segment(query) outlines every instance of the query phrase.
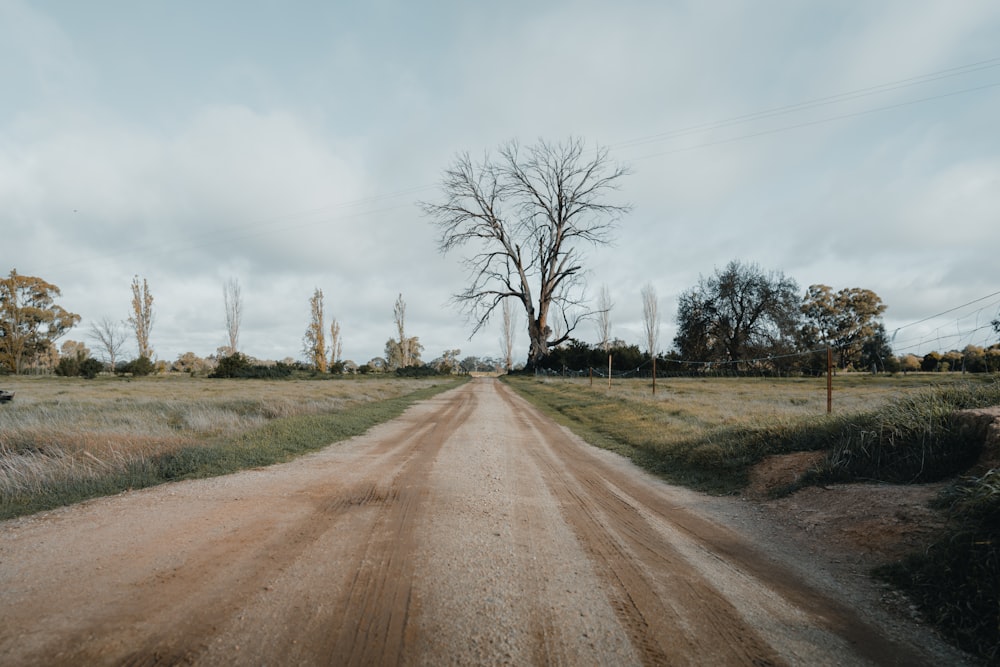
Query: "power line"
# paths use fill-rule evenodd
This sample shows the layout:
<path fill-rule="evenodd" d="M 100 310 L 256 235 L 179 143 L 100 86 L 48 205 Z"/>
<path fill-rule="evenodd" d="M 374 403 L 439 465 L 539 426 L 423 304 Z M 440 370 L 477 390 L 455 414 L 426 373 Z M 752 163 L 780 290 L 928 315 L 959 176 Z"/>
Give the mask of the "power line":
<path fill-rule="evenodd" d="M 622 148 L 656 142 L 693 133 L 702 132 L 757 120 L 786 114 L 797 111 L 819 107 L 917 85 L 987 69 L 1000 67 L 1000 57 L 999 57 L 884 83 L 795 103 L 785 105 L 679 129 L 638 138 L 610 145 L 614 148 Z"/>
<path fill-rule="evenodd" d="M 875 108 L 828 117 L 756 132 L 720 140 L 701 143 L 692 146 L 654 153 L 635 158 L 635 160 L 641 160 L 716 146 L 806 127 L 819 125 L 894 109 L 967 93 L 979 91 L 1000 86 L 1000 82 L 996 82 L 979 86 Z"/>

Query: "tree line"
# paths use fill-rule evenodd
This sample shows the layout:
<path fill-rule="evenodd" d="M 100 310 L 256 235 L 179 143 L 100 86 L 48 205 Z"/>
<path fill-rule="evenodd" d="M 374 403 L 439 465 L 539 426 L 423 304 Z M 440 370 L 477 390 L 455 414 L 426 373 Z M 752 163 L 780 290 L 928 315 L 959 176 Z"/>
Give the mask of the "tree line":
<path fill-rule="evenodd" d="M 795 281 L 780 271 L 765 271 L 756 264 L 735 260 L 680 294 L 676 317 L 678 328 L 671 350 L 662 354 L 657 347 L 659 320 L 655 293 L 648 284 L 639 292 L 643 307 L 645 350 L 617 339 L 609 341 L 611 305 L 602 288 L 601 313 L 598 323 L 599 342 L 593 345 L 573 339 L 552 349 L 539 363 L 539 367 L 551 371 L 607 368 L 610 359 L 612 372 L 653 372 L 657 365 L 662 372 L 684 374 L 725 373 L 824 374 L 830 356 L 836 369 L 887 372 L 927 371 L 1000 372 L 1000 343 L 985 348 L 971 345 L 960 351 L 932 352 L 920 357 L 910 354 L 895 357 L 881 317 L 887 307 L 873 290 L 855 287 L 837 290 L 822 284 L 810 285 L 803 295 Z M 1000 334 L 1000 320 L 992 322 L 995 330 Z"/>
<path fill-rule="evenodd" d="M 62 293 L 57 286 L 38 277 L 22 275 L 14 268 L 6 278 L 0 278 L 0 373 L 53 372 L 60 375 L 94 377 L 101 372 L 142 375 L 168 370 L 219 377 L 286 377 L 296 370 L 324 374 L 393 372 L 413 376 L 499 370 L 510 367 L 509 357 L 506 365 L 498 359 L 470 356 L 460 359 L 461 349 L 447 349 L 437 358 L 425 363 L 422 359 L 424 348 L 418 337 L 409 335 L 406 329 L 406 304 L 401 293 L 394 304 L 393 319 L 397 335 L 386 340 L 384 357 L 376 357 L 361 365 L 343 357 L 343 340 L 340 323 L 332 317 L 327 325 L 323 290 L 316 288 L 308 301 L 308 322 L 302 341 L 302 359 L 260 360 L 241 352 L 239 341 L 244 305 L 239 280 L 229 279 L 223 286 L 224 323 L 227 343 L 205 358 L 191 352 L 182 353 L 174 362 L 156 359 L 152 342 L 155 319 L 155 300 L 148 281 L 136 275 L 132 280 L 130 312 L 123 321 L 104 316 L 91 324 L 87 336 L 97 351 L 96 356 L 83 341 L 67 340 L 59 347 L 56 342 L 82 321 L 80 315 L 70 312 L 57 302 Z M 137 356 L 123 363 L 123 351 L 131 337 Z"/>

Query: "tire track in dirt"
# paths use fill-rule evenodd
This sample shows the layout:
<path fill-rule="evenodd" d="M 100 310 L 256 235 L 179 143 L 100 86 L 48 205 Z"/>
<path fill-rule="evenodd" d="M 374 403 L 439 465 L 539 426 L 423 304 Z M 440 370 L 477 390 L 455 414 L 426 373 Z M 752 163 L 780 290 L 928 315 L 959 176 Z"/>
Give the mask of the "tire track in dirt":
<path fill-rule="evenodd" d="M 601 470 L 583 469 L 561 441 L 566 437 L 560 430 L 533 410 L 524 410 L 507 388 L 502 387 L 503 398 L 520 417 L 521 426 L 531 432 L 536 446 L 525 451 L 541 468 L 551 492 L 561 500 L 564 516 L 593 558 L 610 587 L 614 607 L 645 664 L 705 664 L 776 665 L 784 663 L 774 650 L 743 622 L 730 603 L 693 570 L 668 542 L 652 529 L 633 506 L 608 493 L 600 482 Z"/>
<path fill-rule="evenodd" d="M 717 590 L 709 576 L 715 567 L 694 567 L 691 563 L 692 548 L 680 548 L 670 537 L 693 541 L 702 547 L 699 557 L 706 562 L 720 561 L 757 581 L 758 588 L 776 593 L 808 617 L 809 623 L 841 638 L 844 648 L 856 652 L 858 659 L 878 664 L 909 665 L 933 664 L 916 651 L 883 635 L 847 606 L 816 590 L 726 529 L 691 512 L 631 477 L 604 465 L 560 427 L 538 413 L 506 386 L 499 385 L 501 394 L 526 427 L 537 434 L 535 440 L 546 445 L 527 451 L 545 471 L 553 493 L 562 498 L 565 517 L 598 561 L 618 596 L 617 610 L 632 634 L 647 664 L 784 664 L 785 658 L 769 644 L 779 634 L 794 635 L 786 627 L 766 639 L 743 619 L 746 615 Z M 794 638 L 801 645 L 811 644 L 810 638 Z"/>

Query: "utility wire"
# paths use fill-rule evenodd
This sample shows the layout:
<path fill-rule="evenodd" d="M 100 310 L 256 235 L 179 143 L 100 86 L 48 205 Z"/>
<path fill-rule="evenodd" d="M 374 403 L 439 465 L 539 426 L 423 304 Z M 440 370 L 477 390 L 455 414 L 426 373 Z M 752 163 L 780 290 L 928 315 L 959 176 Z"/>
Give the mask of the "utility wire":
<path fill-rule="evenodd" d="M 691 126 L 675 130 L 624 141 L 610 146 L 614 148 L 623 148 L 650 143 L 694 133 L 717 129 L 760 119 L 783 115 L 797 111 L 819 107 L 899 89 L 992 68 L 1000 67 L 1000 57 L 986 60 L 866 87 L 845 92 L 749 113 L 725 119 Z"/>

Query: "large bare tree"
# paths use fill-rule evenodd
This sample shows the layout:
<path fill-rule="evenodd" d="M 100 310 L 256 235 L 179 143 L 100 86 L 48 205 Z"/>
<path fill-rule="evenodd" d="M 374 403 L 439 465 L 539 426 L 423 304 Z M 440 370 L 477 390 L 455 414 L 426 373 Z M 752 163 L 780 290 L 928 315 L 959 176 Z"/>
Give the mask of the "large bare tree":
<path fill-rule="evenodd" d="M 628 170 L 610 161 L 606 148 L 587 149 L 582 140 L 573 138 L 561 143 L 540 142 L 523 150 L 515 140 L 501 146 L 495 156 L 488 153 L 476 164 L 467 153 L 459 155 L 445 171 L 442 184 L 443 202 L 422 204 L 424 212 L 440 230 L 439 249 L 444 253 L 469 244 L 473 253 L 464 260 L 469 273 L 469 286 L 454 297 L 474 324 L 473 335 L 486 324 L 497 307 L 509 298 L 521 304 L 526 314 L 529 339 L 529 368 L 546 355 L 550 347 L 568 339 L 581 319 L 589 314 L 583 303 L 584 246 L 608 244 L 616 222 L 630 207 L 607 202 Z M 559 327 L 552 326 L 556 318 L 561 322 Z M 552 336 L 557 327 L 561 334 Z"/>
<path fill-rule="evenodd" d="M 90 336 L 103 351 L 112 373 L 116 370 L 117 359 L 127 339 L 127 333 L 121 322 L 105 317 L 91 325 Z"/>
<path fill-rule="evenodd" d="M 239 334 L 243 311 L 243 304 L 241 287 L 237 278 L 231 278 L 223 285 L 226 326 L 228 341 L 228 353 L 232 355 L 238 352 Z"/>
<path fill-rule="evenodd" d="M 136 336 L 138 356 L 153 360 L 153 350 L 150 343 L 150 336 L 154 321 L 153 304 L 154 299 L 150 291 L 147 280 L 143 278 L 140 283 L 139 276 L 135 275 L 131 284 L 132 296 L 132 314 L 127 318 Z"/>

